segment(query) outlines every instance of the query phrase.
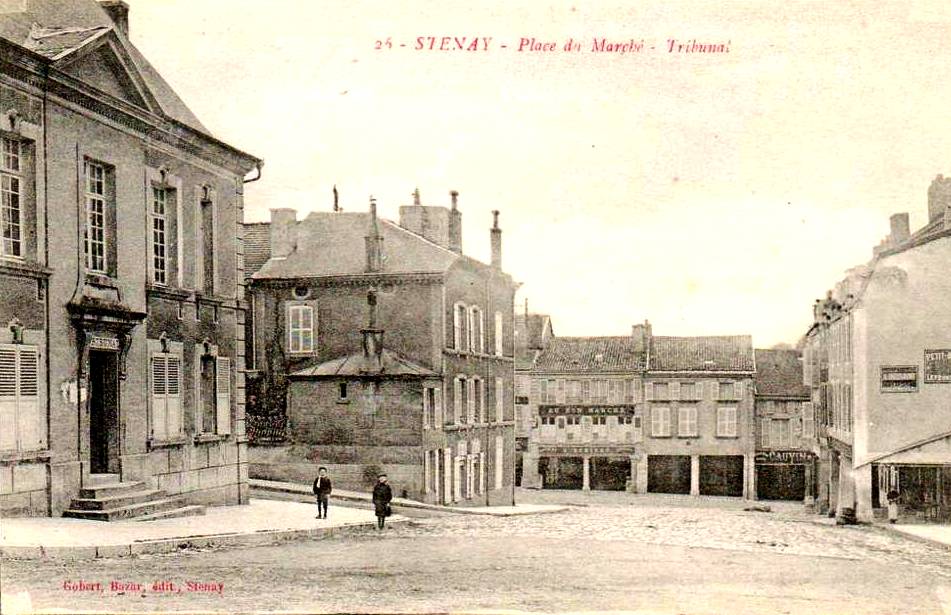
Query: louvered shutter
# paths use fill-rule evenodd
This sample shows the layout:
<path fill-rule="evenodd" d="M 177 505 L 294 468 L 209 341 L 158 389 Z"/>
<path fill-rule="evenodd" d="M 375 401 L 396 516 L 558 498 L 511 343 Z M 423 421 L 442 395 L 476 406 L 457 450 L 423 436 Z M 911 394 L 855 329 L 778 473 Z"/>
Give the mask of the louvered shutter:
<path fill-rule="evenodd" d="M 540 404 L 543 400 L 541 400 L 539 379 L 535 378 L 531 378 L 530 385 L 530 401 L 535 404 Z"/>
<path fill-rule="evenodd" d="M 565 383 L 564 379 L 557 379 L 557 394 L 556 403 L 565 403 Z"/>
<path fill-rule="evenodd" d="M 654 386 L 653 382 L 647 382 L 644 384 L 645 400 L 648 401 L 654 401 Z"/>
<path fill-rule="evenodd" d="M 182 435 L 184 431 L 181 401 L 181 358 L 169 356 L 166 360 L 167 371 L 166 396 L 167 430 L 169 437 L 174 437 Z"/>
<path fill-rule="evenodd" d="M 496 377 L 495 382 L 495 399 L 496 415 L 495 419 L 498 423 L 504 420 L 504 381 L 502 377 Z"/>
<path fill-rule="evenodd" d="M 16 414 L 17 406 L 17 357 L 16 346 L 0 346 L 0 450 L 12 450 L 17 448 L 16 432 L 17 428 Z"/>
<path fill-rule="evenodd" d="M 671 381 L 670 384 L 670 400 L 680 400 L 680 381 Z"/>
<path fill-rule="evenodd" d="M 151 394 L 152 410 L 152 438 L 159 441 L 168 440 L 168 414 L 166 402 L 167 398 L 167 357 L 163 355 L 154 355 L 152 359 L 152 369 L 151 380 L 152 390 Z"/>
<path fill-rule="evenodd" d="M 435 415 L 435 427 L 440 428 L 444 423 L 442 392 L 441 388 L 436 387 L 434 391 Z"/>
<path fill-rule="evenodd" d="M 38 353 L 36 347 L 20 346 L 18 354 L 18 366 L 19 386 L 17 406 L 17 417 L 19 436 L 19 449 L 24 450 L 35 450 L 44 448 L 45 432 L 41 424 L 39 408 L 38 359 Z"/>
<path fill-rule="evenodd" d="M 719 383 L 716 381 L 705 381 L 703 384 L 706 390 L 705 397 L 707 399 L 713 400 L 717 400 L 718 396 L 718 387 Z"/>
<path fill-rule="evenodd" d="M 230 417 L 231 419 L 231 399 L 230 358 L 224 357 L 216 357 L 216 412 L 217 434 L 229 434 L 231 430 Z"/>

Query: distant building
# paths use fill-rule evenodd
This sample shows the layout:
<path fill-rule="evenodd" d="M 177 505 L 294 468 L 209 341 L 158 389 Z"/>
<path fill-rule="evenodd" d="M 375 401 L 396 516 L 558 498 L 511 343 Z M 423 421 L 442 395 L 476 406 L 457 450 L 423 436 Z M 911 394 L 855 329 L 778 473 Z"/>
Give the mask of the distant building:
<path fill-rule="evenodd" d="M 803 369 L 800 351 L 777 349 L 755 349 L 756 374 L 754 378 L 755 396 L 755 429 L 756 433 L 755 478 L 757 499 L 799 500 L 810 506 L 814 503 L 816 482 L 815 419 L 810 389 L 803 384 Z"/>
<path fill-rule="evenodd" d="M 244 432 L 244 289 L 241 228 L 244 179 L 261 161 L 214 138 L 129 40 L 128 6 L 122 1 L 60 0 L 56 2 L 34 0 L 6 3 L 0 14 L 0 180 L 0 515 L 67 515 L 101 519 L 197 513 L 202 505 L 248 503 L 247 454 Z"/>
<path fill-rule="evenodd" d="M 309 481 L 318 462 L 329 467 L 341 487 L 364 488 L 364 477 L 379 469 L 388 473 L 395 490 L 432 503 L 511 504 L 514 492 L 514 378 L 513 303 L 516 284 L 501 268 L 501 235 L 497 215 L 489 232 L 493 262 L 485 264 L 462 254 L 462 215 L 453 192 L 451 208 L 420 205 L 417 193 L 414 205 L 400 207 L 400 225 L 377 217 L 373 203 L 370 212 L 313 212 L 299 222 L 293 209 L 273 209 L 266 239 L 268 246 L 248 246 L 256 254 L 270 256 L 251 278 L 253 368 L 255 405 L 249 412 L 249 422 L 264 427 L 252 434 L 252 476 Z M 385 330 L 375 368 L 367 368 L 359 356 L 366 349 L 366 327 Z M 375 326 L 367 325 L 367 295 L 372 292 L 376 298 Z"/>
<path fill-rule="evenodd" d="M 754 494 L 754 403 L 752 387 L 755 366 L 751 336 L 671 337 L 653 336 L 651 340 L 645 380 L 645 441 L 646 464 L 638 466 L 636 485 L 639 492 L 732 496 L 752 498 Z"/>
<path fill-rule="evenodd" d="M 523 467 L 523 455 L 528 449 L 528 445 L 534 425 L 534 409 L 530 402 L 531 396 L 531 372 L 539 355 L 547 346 L 554 334 L 550 317 L 546 315 L 528 313 L 526 300 L 525 312 L 515 316 L 514 336 L 515 340 L 515 389 L 516 485 L 520 485 Z"/>
<path fill-rule="evenodd" d="M 817 415 L 817 434 L 820 453 L 819 508 L 847 517 L 854 513 L 859 521 L 872 520 L 876 508 L 885 507 L 888 490 L 899 491 L 904 515 L 951 521 L 951 428 L 947 419 L 951 400 L 951 278 L 951 179 L 937 176 L 928 191 L 928 223 L 911 235 L 907 213 L 892 215 L 889 235 L 873 251 L 873 260 L 850 270 L 842 281 L 814 306 L 814 322 L 804 340 L 804 380 L 811 388 Z"/>

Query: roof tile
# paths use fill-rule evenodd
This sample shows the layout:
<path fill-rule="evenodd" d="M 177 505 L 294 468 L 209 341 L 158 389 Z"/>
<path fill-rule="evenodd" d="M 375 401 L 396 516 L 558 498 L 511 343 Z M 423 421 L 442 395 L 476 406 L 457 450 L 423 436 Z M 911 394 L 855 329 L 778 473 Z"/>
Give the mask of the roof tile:
<path fill-rule="evenodd" d="M 648 370 L 655 371 L 754 371 L 754 358 L 751 335 L 739 336 L 715 336 L 681 337 L 657 336 L 652 337 Z"/>

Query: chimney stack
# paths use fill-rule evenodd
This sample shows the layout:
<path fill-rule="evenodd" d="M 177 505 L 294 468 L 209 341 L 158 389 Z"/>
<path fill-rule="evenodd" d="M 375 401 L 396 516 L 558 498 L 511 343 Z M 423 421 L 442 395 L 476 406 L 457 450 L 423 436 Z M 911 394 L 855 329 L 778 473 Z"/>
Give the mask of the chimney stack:
<path fill-rule="evenodd" d="M 951 203 L 948 203 L 945 208 L 944 215 L 944 230 L 951 230 Z"/>
<path fill-rule="evenodd" d="M 451 200 L 451 207 L 449 221 L 449 249 L 461 255 L 462 251 L 462 224 L 461 219 L 462 215 L 458 208 L 458 191 L 454 190 L 450 192 Z"/>
<path fill-rule="evenodd" d="M 383 238 L 380 233 L 377 215 L 377 210 L 375 197 L 370 196 L 370 222 L 367 236 L 365 236 L 366 252 L 366 273 L 379 272 L 383 270 Z"/>
<path fill-rule="evenodd" d="M 645 353 L 648 351 L 652 334 L 652 328 L 648 320 L 645 320 L 643 324 L 637 324 L 632 326 L 632 340 L 634 344 L 635 352 L 641 353 Z"/>
<path fill-rule="evenodd" d="M 384 331 L 377 326 L 377 290 L 372 287 L 368 290 L 367 297 L 368 310 L 367 327 L 361 330 L 363 337 L 363 349 L 365 358 L 379 361 L 383 350 L 383 335 Z"/>
<path fill-rule="evenodd" d="M 498 225 L 499 210 L 493 210 L 493 226 L 490 232 L 491 256 L 491 264 L 494 269 L 502 270 L 502 232 Z"/>
<path fill-rule="evenodd" d="M 129 34 L 129 24 L 128 20 L 129 6 L 123 0 L 100 0 L 99 4 L 104 11 L 108 14 L 114 25 L 116 30 L 121 31 L 127 38 Z"/>
<path fill-rule="evenodd" d="M 276 258 L 286 258 L 296 249 L 297 239 L 297 231 L 296 210 L 289 208 L 270 209 L 270 218 L 269 239 L 271 250 L 271 257 Z"/>
<path fill-rule="evenodd" d="M 951 178 L 944 178 L 942 174 L 938 174 L 931 184 L 928 190 L 928 202 L 929 222 L 932 222 L 942 217 L 948 205 L 951 205 Z"/>
<path fill-rule="evenodd" d="M 897 246 L 907 240 L 910 236 L 909 213 L 898 213 L 890 216 L 890 242 L 893 246 Z"/>

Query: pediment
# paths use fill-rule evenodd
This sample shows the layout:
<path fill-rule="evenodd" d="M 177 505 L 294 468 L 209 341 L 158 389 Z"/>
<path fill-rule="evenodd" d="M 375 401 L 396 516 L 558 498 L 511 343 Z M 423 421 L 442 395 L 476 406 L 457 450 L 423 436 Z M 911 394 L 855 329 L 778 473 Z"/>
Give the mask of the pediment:
<path fill-rule="evenodd" d="M 64 65 L 60 67 L 63 71 L 84 83 L 126 102 L 150 111 L 152 106 L 147 102 L 148 92 L 140 84 L 141 80 L 122 59 L 119 50 L 112 44 L 106 41 L 90 49 L 67 58 Z"/>

